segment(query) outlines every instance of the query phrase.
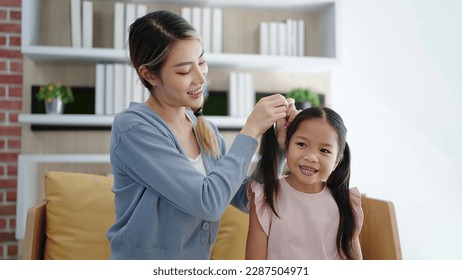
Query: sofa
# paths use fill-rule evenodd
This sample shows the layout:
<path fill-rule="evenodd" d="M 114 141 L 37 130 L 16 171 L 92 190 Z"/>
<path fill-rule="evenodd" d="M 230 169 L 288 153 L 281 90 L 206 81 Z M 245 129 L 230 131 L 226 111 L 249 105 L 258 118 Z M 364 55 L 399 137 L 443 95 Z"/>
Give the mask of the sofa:
<path fill-rule="evenodd" d="M 115 220 L 114 205 L 114 195 L 111 191 L 113 181 L 112 177 L 90 174 L 55 171 L 49 171 L 45 177 L 45 196 L 44 201 L 28 210 L 24 246 L 23 259 L 69 260 L 91 260 L 108 259 L 110 254 L 110 245 L 105 233 Z M 363 197 L 362 201 L 365 218 L 363 229 L 360 236 L 364 259 L 401 259 L 401 253 L 394 209 L 391 202 L 384 201 Z M 245 256 L 245 247 L 248 224 L 248 215 L 238 210 L 232 206 L 228 206 L 222 217 L 218 235 L 211 254 L 211 259 L 218 260 L 242 260 Z"/>

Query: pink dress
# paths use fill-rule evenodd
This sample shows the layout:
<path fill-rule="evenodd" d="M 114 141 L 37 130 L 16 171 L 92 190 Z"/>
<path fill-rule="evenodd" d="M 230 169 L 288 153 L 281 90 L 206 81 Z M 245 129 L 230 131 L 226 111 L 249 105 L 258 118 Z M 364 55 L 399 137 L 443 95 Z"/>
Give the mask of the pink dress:
<path fill-rule="evenodd" d="M 279 218 L 274 214 L 270 208 L 264 205 L 263 185 L 253 182 L 250 189 L 254 193 L 258 219 L 264 231 L 268 237 L 268 242 L 267 259 L 303 259 L 308 260 L 343 259 L 338 253 L 336 245 L 336 238 L 339 221 L 339 213 L 337 205 L 329 189 L 326 186 L 321 192 L 313 194 L 305 193 L 299 191 L 291 187 L 284 178 L 280 178 L 280 191 L 275 202 L 275 207 L 278 214 Z M 352 240 L 358 238 L 364 217 L 361 206 L 360 191 L 356 188 L 350 188 L 350 197 L 356 219 L 356 230 Z"/>

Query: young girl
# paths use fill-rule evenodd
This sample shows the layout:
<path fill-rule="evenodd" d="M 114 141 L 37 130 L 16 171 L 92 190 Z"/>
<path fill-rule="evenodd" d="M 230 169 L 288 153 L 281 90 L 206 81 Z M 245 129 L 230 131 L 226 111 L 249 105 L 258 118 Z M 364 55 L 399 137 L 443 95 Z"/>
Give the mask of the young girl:
<path fill-rule="evenodd" d="M 278 144 L 272 127 L 263 136 L 260 151 L 261 159 L 257 167 L 263 176 L 263 185 L 252 181 L 249 189 L 250 205 L 250 221 L 246 252 L 246 259 L 362 259 L 358 236 L 363 223 L 363 214 L 360 203 L 360 194 L 357 188 L 349 189 L 350 169 L 350 153 L 348 145 L 345 140 L 347 131 L 340 116 L 331 109 L 315 107 L 306 109 L 300 112 L 287 129 L 285 144 L 285 154 L 290 175 L 277 179 L 279 155 L 274 152 Z"/>

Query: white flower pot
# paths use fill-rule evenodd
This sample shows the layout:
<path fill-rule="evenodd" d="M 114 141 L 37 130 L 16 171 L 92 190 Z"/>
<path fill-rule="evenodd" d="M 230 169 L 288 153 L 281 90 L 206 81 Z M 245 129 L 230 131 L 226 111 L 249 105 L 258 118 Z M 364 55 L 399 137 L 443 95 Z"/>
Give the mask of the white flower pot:
<path fill-rule="evenodd" d="M 57 99 L 51 99 L 51 101 L 45 100 L 45 105 L 47 115 L 48 114 L 63 114 L 63 111 L 64 105 L 61 99 L 59 98 L 55 98 Z"/>

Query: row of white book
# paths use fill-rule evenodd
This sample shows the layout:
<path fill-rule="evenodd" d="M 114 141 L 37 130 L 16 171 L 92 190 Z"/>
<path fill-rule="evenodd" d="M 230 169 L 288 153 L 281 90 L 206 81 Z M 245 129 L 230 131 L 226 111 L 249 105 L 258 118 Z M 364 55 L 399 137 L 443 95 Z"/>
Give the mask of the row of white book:
<path fill-rule="evenodd" d="M 182 7 L 181 12 L 181 16 L 187 20 L 196 30 L 200 35 L 202 39 L 202 43 L 205 53 L 222 53 L 223 51 L 222 39 L 223 27 L 223 12 L 221 8 L 197 7 Z"/>
<path fill-rule="evenodd" d="M 122 63 L 106 64 L 96 63 L 95 92 L 95 115 L 113 115 L 129 107 L 130 102 L 144 102 L 149 96 L 149 91 L 142 85 L 136 72 L 131 65 Z M 232 117 L 247 117 L 252 111 L 255 105 L 256 99 L 252 76 L 250 73 L 236 72 L 230 72 L 229 77 L 228 108 L 228 115 Z"/>
<path fill-rule="evenodd" d="M 255 105 L 256 100 L 256 96 L 254 88 L 253 79 L 252 75 L 250 73 L 238 72 L 230 72 L 229 77 L 228 107 L 228 115 L 232 117 L 248 117 L 252 111 Z"/>
<path fill-rule="evenodd" d="M 93 2 L 86 0 L 71 0 L 70 3 L 71 27 L 71 46 L 75 48 L 93 48 Z M 115 2 L 114 4 L 113 47 L 117 49 L 122 49 L 127 48 L 129 26 L 139 17 L 143 16 L 148 12 L 148 8 L 146 4 L 125 3 L 121 2 Z"/>
<path fill-rule="evenodd" d="M 147 5 L 145 4 L 126 3 L 122 2 L 115 2 L 114 5 L 114 38 L 113 45 L 115 49 L 121 49 L 128 48 L 128 42 L 129 28 L 132 23 L 138 18 L 143 16 L 147 14 L 148 10 Z"/>
<path fill-rule="evenodd" d="M 71 0 L 70 3 L 71 33 L 71 46 L 75 48 L 93 48 L 93 2 L 91 1 Z"/>
<path fill-rule="evenodd" d="M 122 63 L 106 64 L 100 63 L 96 64 L 95 79 L 95 115 L 113 115 L 129 107 L 130 102 L 144 102 L 149 95 L 149 91 L 142 85 L 135 70 L 131 65 Z"/>
<path fill-rule="evenodd" d="M 295 56 L 305 56 L 305 21 L 300 19 L 299 20 L 293 19 L 286 19 L 286 22 L 261 22 L 259 27 L 260 35 L 260 54 L 265 55 Z"/>

